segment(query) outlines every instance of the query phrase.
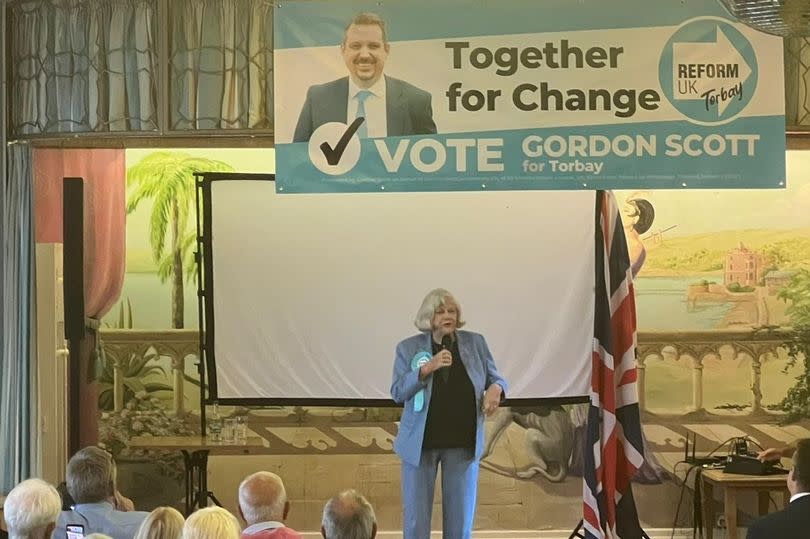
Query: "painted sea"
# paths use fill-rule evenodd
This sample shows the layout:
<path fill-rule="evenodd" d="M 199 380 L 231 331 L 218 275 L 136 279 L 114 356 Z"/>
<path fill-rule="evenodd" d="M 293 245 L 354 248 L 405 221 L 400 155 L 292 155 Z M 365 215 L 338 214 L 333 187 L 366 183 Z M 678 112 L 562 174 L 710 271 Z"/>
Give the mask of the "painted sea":
<path fill-rule="evenodd" d="M 704 276 L 680 276 L 678 277 L 638 277 L 635 282 L 638 325 L 640 330 L 657 331 L 685 331 L 721 328 L 725 317 L 733 307 L 732 303 L 700 303 L 691 306 L 687 304 L 687 285 L 701 281 Z"/>

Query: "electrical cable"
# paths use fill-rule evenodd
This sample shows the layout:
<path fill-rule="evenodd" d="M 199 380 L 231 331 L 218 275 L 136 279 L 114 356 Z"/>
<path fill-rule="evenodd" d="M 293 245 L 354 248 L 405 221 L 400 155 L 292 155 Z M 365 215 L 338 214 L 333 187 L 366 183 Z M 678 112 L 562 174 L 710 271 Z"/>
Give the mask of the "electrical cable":
<path fill-rule="evenodd" d="M 689 475 L 695 469 L 699 468 L 699 465 L 695 464 L 691 464 L 687 470 L 681 485 L 681 489 L 672 527 L 672 531 L 670 539 L 674 539 L 674 535 L 684 496 L 687 487 Z M 678 461 L 673 467 L 673 474 L 677 481 L 678 478 L 677 473 L 677 468 L 679 464 L 690 464 L 685 461 Z"/>
<path fill-rule="evenodd" d="M 681 491 L 676 509 L 675 516 L 673 521 L 672 532 L 670 539 L 674 539 L 674 534 L 683 500 L 688 483 L 689 474 L 694 470 L 700 471 L 703 465 L 689 462 L 685 460 L 677 462 L 673 467 L 673 472 L 677 480 L 676 468 L 680 464 L 690 464 L 690 467 L 687 471 L 681 484 Z M 722 442 L 702 458 L 709 458 L 725 446 L 739 437 L 732 437 Z M 698 506 L 694 505 L 696 500 L 693 500 L 693 522 L 697 522 L 697 516 Z M 698 487 L 697 483 L 699 474 L 695 478 L 696 489 Z M 702 523 L 705 525 L 713 525 L 713 523 Z"/>

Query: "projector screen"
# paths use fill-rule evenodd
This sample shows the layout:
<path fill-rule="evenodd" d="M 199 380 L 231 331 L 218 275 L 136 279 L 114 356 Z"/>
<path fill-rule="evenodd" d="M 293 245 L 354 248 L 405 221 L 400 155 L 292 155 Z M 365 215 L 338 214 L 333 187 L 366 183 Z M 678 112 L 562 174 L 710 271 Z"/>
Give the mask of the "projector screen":
<path fill-rule="evenodd" d="M 219 175 L 204 188 L 206 235 L 205 241 L 207 362 L 215 393 L 211 397 L 223 402 L 267 400 L 268 404 L 324 399 L 339 401 L 388 399 L 397 342 L 418 332 L 413 323 L 424 296 L 434 288 L 447 288 L 458 301 L 468 330 L 484 334 L 498 369 L 510 384 L 508 399 L 572 398 L 587 395 L 590 383 L 593 322 L 594 240 L 594 192 L 531 191 L 298 195 L 276 194 L 274 182 L 235 175 L 225 180 Z"/>

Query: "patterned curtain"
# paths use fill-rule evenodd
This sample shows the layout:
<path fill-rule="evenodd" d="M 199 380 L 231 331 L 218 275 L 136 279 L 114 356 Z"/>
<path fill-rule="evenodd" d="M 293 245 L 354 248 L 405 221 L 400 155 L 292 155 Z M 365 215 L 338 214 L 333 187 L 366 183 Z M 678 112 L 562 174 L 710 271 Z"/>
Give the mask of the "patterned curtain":
<path fill-rule="evenodd" d="M 11 131 L 16 135 L 74 132 L 146 131 L 157 129 L 155 18 L 157 0 L 26 0 L 10 3 L 11 64 L 12 68 L 10 89 Z"/>
<path fill-rule="evenodd" d="M 85 132 L 140 132 L 191 131 L 203 129 L 271 129 L 273 116 L 272 0 L 22 0 L 10 3 L 11 65 L 11 132 L 17 136 Z M 168 96 L 161 95 L 158 65 L 168 65 Z M 166 36 L 168 51 L 159 50 L 160 37 Z M 167 14 L 168 21 L 157 21 L 158 12 Z M 169 125 L 160 125 L 163 117 Z"/>
<path fill-rule="evenodd" d="M 171 4 L 171 91 L 170 130 L 252 128 L 268 129 L 272 127 L 273 101 L 272 55 L 273 51 L 272 14 L 272 2 L 268 0 L 173 0 Z"/>
<path fill-rule="evenodd" d="M 810 43 L 807 38 L 784 38 L 784 47 L 785 93 L 786 91 L 785 106 L 786 125 L 789 127 L 802 128 L 810 128 L 810 108 L 808 88 L 808 82 L 810 82 Z"/>
<path fill-rule="evenodd" d="M 35 278 L 33 239 L 31 151 L 27 145 L 17 144 L 8 147 L 8 174 L 0 173 L 0 418 L 0 492 L 6 492 L 31 473 L 37 439 L 36 410 L 35 296 L 34 286 Z"/>

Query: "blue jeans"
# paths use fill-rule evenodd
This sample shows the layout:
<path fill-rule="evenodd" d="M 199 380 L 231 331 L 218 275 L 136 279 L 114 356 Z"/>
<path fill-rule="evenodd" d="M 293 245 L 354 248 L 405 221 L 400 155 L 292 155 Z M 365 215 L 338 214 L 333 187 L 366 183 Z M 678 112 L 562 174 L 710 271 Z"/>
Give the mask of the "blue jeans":
<path fill-rule="evenodd" d="M 426 539 L 430 538 L 432 510 L 435 482 L 439 463 L 441 463 L 442 481 L 443 539 L 469 539 L 472 531 L 476 502 L 479 461 L 473 458 L 474 450 L 470 449 L 443 449 L 423 450 L 419 466 L 414 466 L 402 461 L 403 539 Z"/>

